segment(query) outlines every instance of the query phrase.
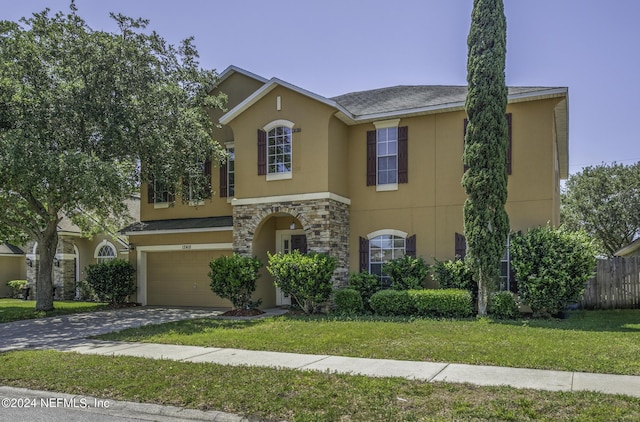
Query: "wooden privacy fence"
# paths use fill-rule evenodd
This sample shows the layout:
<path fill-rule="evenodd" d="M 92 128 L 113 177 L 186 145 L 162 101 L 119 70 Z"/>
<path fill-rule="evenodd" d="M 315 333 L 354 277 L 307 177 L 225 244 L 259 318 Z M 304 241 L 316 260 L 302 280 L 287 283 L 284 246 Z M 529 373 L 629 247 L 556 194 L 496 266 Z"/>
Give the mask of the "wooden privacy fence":
<path fill-rule="evenodd" d="M 607 309 L 640 308 L 640 256 L 633 257 L 616 257 L 604 260 L 598 260 L 596 276 L 588 281 L 580 304 L 582 308 L 591 309 Z"/>

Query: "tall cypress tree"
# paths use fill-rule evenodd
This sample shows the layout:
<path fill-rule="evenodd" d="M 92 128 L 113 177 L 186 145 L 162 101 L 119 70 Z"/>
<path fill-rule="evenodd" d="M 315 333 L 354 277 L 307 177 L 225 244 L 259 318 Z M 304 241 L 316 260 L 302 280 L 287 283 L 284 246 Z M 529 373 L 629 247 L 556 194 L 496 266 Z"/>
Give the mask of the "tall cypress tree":
<path fill-rule="evenodd" d="M 507 90 L 505 82 L 506 38 L 506 22 L 502 0 L 474 0 L 471 24 L 468 40 L 468 56 L 467 71 L 468 91 L 465 107 L 468 118 L 463 159 L 467 169 L 462 179 L 462 184 L 468 196 L 464 206 L 464 225 L 468 248 L 467 253 L 475 279 L 478 284 L 478 315 L 486 315 L 489 293 L 495 286 L 500 274 L 500 263 L 509 229 L 509 219 L 504 207 L 507 197 L 507 173 L 506 160 L 508 137 L 506 116 Z"/>

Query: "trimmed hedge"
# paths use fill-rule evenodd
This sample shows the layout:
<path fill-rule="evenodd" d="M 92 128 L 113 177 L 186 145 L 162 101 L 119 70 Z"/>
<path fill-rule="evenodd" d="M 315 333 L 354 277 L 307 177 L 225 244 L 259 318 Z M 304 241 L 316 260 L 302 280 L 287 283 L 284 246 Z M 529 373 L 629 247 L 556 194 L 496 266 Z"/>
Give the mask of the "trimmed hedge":
<path fill-rule="evenodd" d="M 364 313 L 363 299 L 359 291 L 351 288 L 346 288 L 335 291 L 334 296 L 336 311 L 341 314 L 348 315 L 355 315 Z"/>
<path fill-rule="evenodd" d="M 408 293 L 413 303 L 417 315 L 431 317 L 443 317 L 462 318 L 471 316 L 474 312 L 471 292 L 467 290 L 457 289 L 427 289 L 425 290 L 410 290 Z"/>
<path fill-rule="evenodd" d="M 411 298 L 407 290 L 382 290 L 372 295 L 370 302 L 371 307 L 376 314 L 384 316 L 396 316 L 411 315 L 414 313 L 414 309 Z"/>
<path fill-rule="evenodd" d="M 365 272 L 361 272 L 359 273 L 351 273 L 349 276 L 349 283 L 348 288 L 355 289 L 360 293 L 365 310 L 371 311 L 370 300 L 373 295 L 382 289 L 382 285 L 378 276 Z"/>
<path fill-rule="evenodd" d="M 124 303 L 136 290 L 135 277 L 135 270 L 130 263 L 121 259 L 114 259 L 112 260 L 87 266 L 87 276 L 86 280 L 100 302 L 106 302 L 114 304 Z"/>
<path fill-rule="evenodd" d="M 473 315 L 473 305 L 471 293 L 467 290 L 455 289 L 422 289 L 420 290 L 406 290 L 402 291 L 392 290 L 383 290 L 373 295 L 371 299 L 371 306 L 376 314 L 384 316 L 416 316 L 439 317 L 450 317 L 463 318 Z"/>

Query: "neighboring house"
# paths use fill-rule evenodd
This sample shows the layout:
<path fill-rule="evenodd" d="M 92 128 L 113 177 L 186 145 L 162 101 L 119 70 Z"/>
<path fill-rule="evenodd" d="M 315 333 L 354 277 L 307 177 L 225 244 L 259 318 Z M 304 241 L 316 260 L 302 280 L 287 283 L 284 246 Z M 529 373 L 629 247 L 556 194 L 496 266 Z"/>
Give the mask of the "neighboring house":
<path fill-rule="evenodd" d="M 636 256 L 640 256 L 640 237 L 626 246 L 615 252 L 614 256 L 629 257 Z"/>
<path fill-rule="evenodd" d="M 24 251 L 19 247 L 5 242 L 0 244 L 0 297 L 10 297 L 12 293 L 11 289 L 6 284 L 7 281 L 18 279 L 26 279 L 25 256 Z"/>
<path fill-rule="evenodd" d="M 213 293 L 209 289 L 208 264 L 213 257 L 235 253 L 257 256 L 266 264 L 268 252 L 286 252 L 296 249 L 326 252 L 338 257 L 338 268 L 334 274 L 336 286 L 346 284 L 349 272 L 368 271 L 379 274 L 384 261 L 407 254 L 442 260 L 464 253 L 463 208 L 466 195 L 461 185 L 463 145 L 466 117 L 464 106 L 467 89 L 463 86 L 397 86 L 326 98 L 275 78 L 269 80 L 233 66 L 223 72 L 213 92 L 225 92 L 229 98 L 228 111 L 211 115 L 221 126 L 214 135 L 232 155 L 226 164 L 202 166 L 211 178 L 213 196 L 198 206 L 169 195 L 162 187 L 142 185 L 140 222 L 122 230 L 136 248 L 130 259 L 137 267 L 138 286 L 137 301 L 148 305 L 231 306 Z M 559 225 L 560 181 L 568 176 L 568 88 L 559 87 L 517 87 L 509 89 L 508 119 L 510 145 L 507 164 L 509 173 L 507 209 L 512 230 L 517 231 L 549 223 Z M 265 307 L 287 303 L 264 268 L 254 297 L 261 297 Z"/>
<path fill-rule="evenodd" d="M 53 280 L 56 300 L 73 300 L 78 298 L 77 282 L 86 278 L 86 269 L 89 265 L 117 258 L 128 260 L 129 250 L 128 238 L 117 233 L 102 232 L 89 238 L 82 235 L 81 229 L 72 222 L 70 218 L 63 216 L 58 225 L 58 242 L 53 269 Z M 26 249 L 27 253 L 22 263 L 26 268 L 26 278 L 31 288 L 30 298 L 35 299 L 35 283 L 38 272 L 38 263 L 39 255 L 37 242 L 32 241 L 27 243 Z M 130 216 L 134 220 L 138 220 L 140 205 L 140 198 L 136 196 L 126 200 Z"/>

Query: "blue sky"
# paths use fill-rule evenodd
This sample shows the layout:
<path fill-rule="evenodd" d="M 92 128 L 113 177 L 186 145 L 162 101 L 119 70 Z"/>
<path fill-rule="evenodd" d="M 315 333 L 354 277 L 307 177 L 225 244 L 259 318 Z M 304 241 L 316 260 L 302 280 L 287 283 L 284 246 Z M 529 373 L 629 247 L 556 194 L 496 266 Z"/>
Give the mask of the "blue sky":
<path fill-rule="evenodd" d="M 357 91 L 397 85 L 466 85 L 467 37 L 473 0 L 366 0 L 228 0 L 76 0 L 80 15 L 95 29 L 116 30 L 108 15 L 110 11 L 151 20 L 149 27 L 173 44 L 193 35 L 203 67 L 221 71 L 232 64 L 268 78 L 274 76 L 326 97 Z M 507 84 L 515 86 L 567 86 L 569 90 L 569 111 L 570 173 L 578 172 L 585 166 L 615 161 L 630 165 L 640 160 L 640 145 L 636 122 L 640 95 L 640 26 L 636 23 L 640 12 L 640 0 L 504 0 L 507 20 Z M 15 20 L 48 7 L 55 11 L 68 9 L 69 1 L 21 0 L 3 1 L 0 19 Z"/>

